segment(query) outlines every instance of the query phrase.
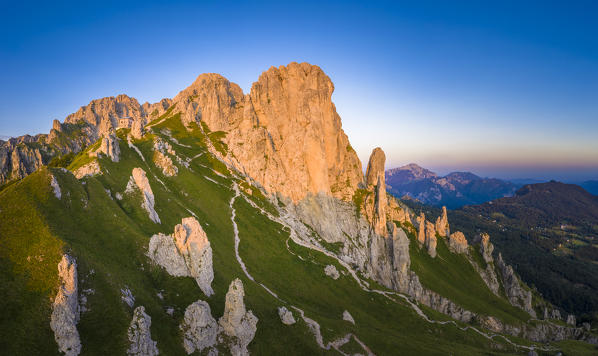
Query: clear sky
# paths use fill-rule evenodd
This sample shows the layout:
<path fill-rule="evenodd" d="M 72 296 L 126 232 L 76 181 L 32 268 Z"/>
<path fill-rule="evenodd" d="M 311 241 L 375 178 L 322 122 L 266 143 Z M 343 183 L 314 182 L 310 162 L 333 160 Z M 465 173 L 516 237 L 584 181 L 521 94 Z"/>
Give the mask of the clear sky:
<path fill-rule="evenodd" d="M 414 162 L 442 173 L 454 170 L 469 170 L 484 176 L 573 180 L 598 179 L 598 1 L 415 1 L 407 2 L 293 1 L 260 2 L 206 1 L 156 3 L 151 1 L 53 2 L 15 2 L 3 2 L 0 11 L 0 136 L 49 132 L 52 118 L 62 119 L 95 98 L 126 93 L 143 102 L 174 96 L 202 72 L 218 72 L 247 91 L 263 70 L 294 61 L 316 63 L 332 78 L 336 88 L 333 97 L 352 145 L 364 162 L 373 148 L 380 145 L 387 154 L 387 168 Z"/>

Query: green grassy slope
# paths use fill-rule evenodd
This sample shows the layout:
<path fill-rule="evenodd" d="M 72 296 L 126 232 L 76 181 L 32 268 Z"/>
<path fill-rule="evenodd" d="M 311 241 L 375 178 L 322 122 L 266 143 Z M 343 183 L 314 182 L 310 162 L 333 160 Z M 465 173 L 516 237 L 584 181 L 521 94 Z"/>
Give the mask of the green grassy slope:
<path fill-rule="evenodd" d="M 240 197 L 234 203 L 240 240 L 239 252 L 255 282 L 246 277 L 235 257 L 233 228 L 229 203 L 234 194 L 231 186 L 236 180 L 223 165 L 206 151 L 206 138 L 199 128 L 187 132 L 176 115 L 153 127 L 154 133 L 134 142 L 146 161 L 127 145 L 124 131 L 119 131 L 121 158 L 118 164 L 99 157 L 104 174 L 78 181 L 72 174 L 55 168 L 43 169 L 0 192 L 0 351 L 13 355 L 56 355 L 56 346 L 49 324 L 51 304 L 58 287 L 57 266 L 63 252 L 77 258 L 81 294 L 87 295 L 86 309 L 78 325 L 84 355 L 123 355 L 128 345 L 126 334 L 133 310 L 121 300 L 121 288 L 129 288 L 136 299 L 135 306 L 143 305 L 152 319 L 152 337 L 163 355 L 184 355 L 179 325 L 187 306 L 198 299 L 208 300 L 215 318 L 220 318 L 224 309 L 224 296 L 233 278 L 241 278 L 245 287 L 245 304 L 259 318 L 257 334 L 248 349 L 254 355 L 273 354 L 303 355 L 339 354 L 319 348 L 306 323 L 294 312 L 297 324 L 284 326 L 278 317 L 277 306 L 298 307 L 320 324 L 325 343 L 352 332 L 378 355 L 407 354 L 453 354 L 466 355 L 523 353 L 500 340 L 491 341 L 472 331 L 462 331 L 451 325 L 430 324 L 420 317 L 400 298 L 395 302 L 379 294 L 363 291 L 347 273 L 336 281 L 324 275 L 324 265 L 333 264 L 341 271 L 345 270 L 333 258 L 289 242 L 289 231 L 266 217 Z M 194 213 L 212 243 L 214 268 L 213 297 L 205 297 L 192 278 L 175 278 L 151 263 L 146 254 L 150 237 L 156 233 L 172 234 L 175 224 Z M 440 242 L 438 259 L 429 262 L 418 250 L 412 251 L 412 264 L 424 284 L 474 310 L 484 307 L 502 318 L 524 319 L 517 311 L 491 299 L 476 280 L 470 296 L 456 292 L 472 284 L 473 276 L 461 260 L 455 260 Z M 140 167 L 146 171 L 155 196 L 155 208 L 162 223 L 154 224 L 142 208 L 139 194 L 123 194 L 134 167 Z M 175 161 L 180 173 L 173 177 L 166 177 L 152 164 L 153 134 L 170 143 L 182 159 L 190 159 L 189 169 Z M 250 199 L 270 211 L 276 211 L 256 189 Z M 49 185 L 51 173 L 61 186 L 62 200 L 55 197 Z M 357 342 L 353 341 L 341 348 L 348 352 L 363 352 Z M 348 310 L 356 321 L 356 326 L 342 320 L 343 310 Z M 269 294 L 260 284 L 272 290 L 280 300 Z M 427 310 L 431 318 L 447 318 Z M 86 157 L 76 157 L 72 163 L 85 161 Z M 167 308 L 175 308 L 172 317 L 166 312 Z M 179 145 L 169 138 L 174 135 Z"/>

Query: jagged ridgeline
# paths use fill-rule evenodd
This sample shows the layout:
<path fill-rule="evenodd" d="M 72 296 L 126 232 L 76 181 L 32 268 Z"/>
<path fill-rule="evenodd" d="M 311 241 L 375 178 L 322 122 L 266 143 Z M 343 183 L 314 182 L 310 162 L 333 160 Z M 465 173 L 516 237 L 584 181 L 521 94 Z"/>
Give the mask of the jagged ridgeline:
<path fill-rule="evenodd" d="M 528 288 L 493 249 L 489 236 L 466 236 L 451 229 L 445 211 L 435 222 L 418 215 L 386 193 L 383 150 L 374 149 L 364 177 L 361 164 L 342 129 L 340 119 L 331 100 L 334 85 L 318 66 L 293 63 L 263 72 L 248 94 L 218 74 L 203 74 L 173 99 L 144 105 L 124 95 L 93 101 L 61 123 L 55 122 L 51 134 L 2 141 L 0 161 L 3 182 L 10 183 L 0 193 L 0 350 L 7 355 L 155 355 L 214 354 L 295 355 L 339 354 L 386 355 L 439 355 L 595 353 L 596 336 L 577 324 L 574 316 L 564 316 Z"/>

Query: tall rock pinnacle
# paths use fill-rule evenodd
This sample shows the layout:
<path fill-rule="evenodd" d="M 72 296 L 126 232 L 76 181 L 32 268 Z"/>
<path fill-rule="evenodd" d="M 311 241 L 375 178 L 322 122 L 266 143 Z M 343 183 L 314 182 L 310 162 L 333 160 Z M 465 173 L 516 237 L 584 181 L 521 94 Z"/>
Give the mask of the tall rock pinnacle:
<path fill-rule="evenodd" d="M 445 206 L 443 206 L 442 210 L 442 214 L 437 220 L 435 225 L 436 233 L 437 231 L 440 236 L 446 237 L 450 235 L 449 222 L 448 224 L 447 210 Z"/>
<path fill-rule="evenodd" d="M 386 235 L 386 208 L 388 204 L 386 193 L 385 176 L 384 170 L 385 160 L 385 155 L 382 149 L 378 147 L 373 150 L 368 163 L 366 174 L 366 182 L 369 188 L 374 188 L 374 210 L 372 218 L 372 222 L 375 232 L 380 235 Z"/>

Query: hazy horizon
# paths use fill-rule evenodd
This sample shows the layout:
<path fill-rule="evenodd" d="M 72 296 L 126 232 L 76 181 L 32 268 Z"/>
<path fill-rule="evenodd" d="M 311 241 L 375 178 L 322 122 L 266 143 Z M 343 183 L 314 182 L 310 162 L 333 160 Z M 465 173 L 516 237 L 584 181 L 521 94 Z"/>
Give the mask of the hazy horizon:
<path fill-rule="evenodd" d="M 598 178 L 598 26 L 594 18 L 598 5 L 590 2 L 560 5 L 544 2 L 504 2 L 499 4 L 453 3 L 426 1 L 415 4 L 372 2 L 365 4 L 338 2 L 201 4 L 176 1 L 167 5 L 144 2 L 88 4 L 41 4 L 32 12 L 13 2 L 2 15 L 0 50 L 3 85 L 0 91 L 0 135 L 14 136 L 49 132 L 53 119 L 61 120 L 93 99 L 124 93 L 141 101 L 155 102 L 164 97 L 173 97 L 203 72 L 217 72 L 241 86 L 246 94 L 262 72 L 273 66 L 305 61 L 318 65 L 330 76 L 335 86 L 334 99 L 343 127 L 364 165 L 374 147 L 381 146 L 386 153 L 388 168 L 415 162 L 442 175 L 452 171 L 470 171 L 478 175 L 506 179 L 527 178 L 578 182 Z M 203 16 L 206 12 L 223 16 Z"/>

